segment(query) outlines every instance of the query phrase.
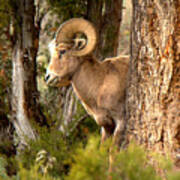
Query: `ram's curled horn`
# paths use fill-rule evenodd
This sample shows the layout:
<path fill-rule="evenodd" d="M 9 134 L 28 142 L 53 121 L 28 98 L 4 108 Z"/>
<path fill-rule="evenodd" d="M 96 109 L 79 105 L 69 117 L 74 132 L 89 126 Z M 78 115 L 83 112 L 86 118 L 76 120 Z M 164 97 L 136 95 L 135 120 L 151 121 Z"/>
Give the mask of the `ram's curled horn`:
<path fill-rule="evenodd" d="M 72 54 L 76 56 L 83 56 L 88 54 L 92 52 L 94 49 L 96 45 L 97 39 L 96 31 L 93 25 L 88 21 L 82 18 L 74 18 L 62 24 L 57 32 L 56 37 L 56 44 L 63 43 L 73 43 L 71 42 L 77 43 L 78 41 L 81 42 L 80 48 L 76 49 L 72 49 Z M 73 39 L 75 38 L 77 34 L 82 34 L 85 36 L 86 42 L 86 43 L 81 39 Z"/>

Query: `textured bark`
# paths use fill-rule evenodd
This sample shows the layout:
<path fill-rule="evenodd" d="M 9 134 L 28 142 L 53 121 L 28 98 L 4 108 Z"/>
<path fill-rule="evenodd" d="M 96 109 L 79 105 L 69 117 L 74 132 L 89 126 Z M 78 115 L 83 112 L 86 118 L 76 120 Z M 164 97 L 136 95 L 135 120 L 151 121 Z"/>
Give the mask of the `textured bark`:
<path fill-rule="evenodd" d="M 122 17 L 122 4 L 123 0 L 100 0 L 94 1 L 88 0 L 87 7 L 87 16 L 90 21 L 94 22 L 95 26 L 96 26 L 97 32 L 99 39 L 97 47 L 95 52 L 96 56 L 102 59 L 105 57 L 117 56 L 117 49 L 118 47 L 120 26 Z"/>
<path fill-rule="evenodd" d="M 69 129 L 71 124 L 76 120 L 74 117 L 77 112 L 78 101 L 76 96 L 75 95 L 73 91 L 72 86 L 68 87 L 62 88 L 61 92 L 62 94 L 61 107 L 62 105 L 62 112 L 61 123 L 59 127 L 59 130 L 66 134 L 67 134 L 70 129 Z"/>
<path fill-rule="evenodd" d="M 170 153 L 175 159 L 179 150 L 180 153 L 180 74 L 180 28 L 179 24 L 180 20 L 180 2 L 176 0 L 168 0 L 164 1 L 160 0 L 133 0 L 133 12 L 131 45 L 131 59 L 129 75 L 129 82 L 127 90 L 126 107 L 126 117 L 127 121 L 126 134 L 126 139 L 129 143 L 134 138 L 139 144 L 143 144 L 148 149 L 165 154 Z"/>
<path fill-rule="evenodd" d="M 27 103 L 25 97 L 25 83 L 26 77 L 23 65 L 23 55 L 21 52 L 21 48 L 20 47 L 14 48 L 13 58 L 13 65 L 12 84 L 12 121 L 14 125 L 16 131 L 21 140 L 21 143 L 26 145 L 25 136 L 32 139 L 35 139 L 35 133 L 32 128 L 29 121 L 28 111 L 30 110 L 27 105 Z"/>
<path fill-rule="evenodd" d="M 6 154 L 8 156 L 14 155 L 16 153 L 15 146 L 13 144 L 13 133 L 14 129 L 12 124 L 9 120 L 6 113 L 2 111 L 1 110 L 1 99 L 0 101 L 0 154 Z M 2 103 L 4 106 L 5 108 L 5 104 Z"/>
<path fill-rule="evenodd" d="M 22 144 L 25 144 L 25 137 L 32 138 L 30 139 L 35 139 L 36 135 L 30 123 L 33 120 L 42 124 L 46 121 L 40 110 L 38 102 L 38 95 L 36 77 L 36 58 L 38 47 L 39 30 L 35 25 L 34 18 L 35 20 L 35 11 L 34 0 L 17 0 L 17 6 L 14 12 L 14 29 L 15 29 L 13 45 L 12 62 L 13 66 L 12 81 L 12 122 L 14 125 L 17 133 L 20 138 Z"/>

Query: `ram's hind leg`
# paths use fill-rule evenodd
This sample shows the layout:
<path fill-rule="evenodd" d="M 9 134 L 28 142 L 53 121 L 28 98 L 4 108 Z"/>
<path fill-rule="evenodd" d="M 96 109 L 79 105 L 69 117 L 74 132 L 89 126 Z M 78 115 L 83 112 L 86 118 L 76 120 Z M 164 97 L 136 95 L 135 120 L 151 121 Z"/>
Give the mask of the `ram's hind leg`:
<path fill-rule="evenodd" d="M 117 109 L 119 110 L 115 111 L 119 113 L 114 113 L 113 119 L 114 117 L 116 124 L 115 129 L 113 135 L 113 142 L 111 146 L 109 152 L 110 150 L 109 157 L 109 173 L 112 174 L 114 166 L 113 168 L 113 166 L 116 155 L 120 149 L 121 145 L 122 146 L 124 139 L 125 130 L 126 126 L 125 128 L 124 113 L 124 108 L 123 103 L 120 108 Z M 111 174 L 108 179 L 110 180 L 112 179 Z"/>
<path fill-rule="evenodd" d="M 113 142 L 114 146 L 118 147 L 118 149 L 120 148 L 124 140 L 126 125 L 125 118 L 124 120 L 125 114 L 125 108 L 124 103 L 120 103 L 118 107 L 114 113 L 113 119 L 114 117 L 116 124 L 115 130 L 113 136 Z"/>
<path fill-rule="evenodd" d="M 101 144 L 103 144 L 105 140 L 111 136 L 113 137 L 116 126 L 116 125 L 113 119 L 108 115 L 107 111 L 105 111 L 102 109 L 101 108 L 98 114 L 96 114 L 96 119 L 95 117 L 97 124 L 101 126 L 102 133 L 101 140 Z M 109 175 L 108 180 L 111 180 L 112 179 L 111 175 L 112 171 L 112 166 L 113 160 L 111 151 L 112 149 L 112 147 L 110 147 L 109 150 Z"/>
<path fill-rule="evenodd" d="M 96 114 L 95 118 L 97 123 L 101 128 L 102 133 L 101 142 L 102 143 L 108 138 L 111 136 L 113 136 L 113 135 L 115 128 L 115 123 L 113 119 L 108 116 L 105 110 L 100 109 L 98 113 Z"/>
<path fill-rule="evenodd" d="M 118 149 L 119 149 L 123 142 L 124 138 L 125 124 L 123 120 L 122 120 L 118 122 L 115 129 L 113 136 L 113 143 L 115 147 L 116 145 Z"/>
<path fill-rule="evenodd" d="M 101 128 L 102 132 L 101 140 L 101 144 L 103 144 L 107 138 L 108 139 L 111 135 L 112 137 L 115 129 L 115 124 L 112 125 L 114 126 L 105 126 Z M 112 169 L 113 158 L 112 151 L 113 147 L 110 147 L 109 150 L 109 167 L 108 171 L 109 173 L 108 180 L 112 180 L 112 175 L 111 177 Z"/>
<path fill-rule="evenodd" d="M 101 127 L 101 144 L 105 142 L 109 137 L 113 135 L 115 127 L 113 124 L 111 127 L 103 127 L 105 126 Z"/>
<path fill-rule="evenodd" d="M 124 129 L 124 123 L 120 123 L 116 124 L 116 125 L 113 135 L 113 142 L 110 148 L 109 149 L 109 170 L 108 168 L 109 175 L 108 180 L 112 180 L 112 176 L 111 175 L 113 171 L 114 166 L 113 168 L 113 166 L 115 157 L 117 152 L 119 151 L 121 143 L 123 142 L 123 139 L 124 135 L 123 137 Z"/>
<path fill-rule="evenodd" d="M 104 128 L 105 127 L 101 127 L 101 144 L 102 144 L 109 138 L 111 134 L 108 133 Z"/>

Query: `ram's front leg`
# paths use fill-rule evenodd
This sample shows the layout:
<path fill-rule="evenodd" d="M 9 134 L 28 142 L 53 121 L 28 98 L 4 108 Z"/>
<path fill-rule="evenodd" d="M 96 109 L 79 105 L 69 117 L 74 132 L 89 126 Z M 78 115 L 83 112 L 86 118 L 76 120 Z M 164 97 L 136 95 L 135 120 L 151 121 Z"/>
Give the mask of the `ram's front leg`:
<path fill-rule="evenodd" d="M 97 114 L 96 115 L 96 121 L 99 126 L 101 126 L 101 144 L 104 143 L 105 140 L 111 136 L 113 136 L 114 131 L 115 127 L 115 124 L 113 120 L 109 117 L 108 117 L 106 113 L 102 111 L 101 111 Z"/>
<path fill-rule="evenodd" d="M 101 127 L 101 144 L 103 144 L 112 134 L 107 131 L 104 127 Z"/>

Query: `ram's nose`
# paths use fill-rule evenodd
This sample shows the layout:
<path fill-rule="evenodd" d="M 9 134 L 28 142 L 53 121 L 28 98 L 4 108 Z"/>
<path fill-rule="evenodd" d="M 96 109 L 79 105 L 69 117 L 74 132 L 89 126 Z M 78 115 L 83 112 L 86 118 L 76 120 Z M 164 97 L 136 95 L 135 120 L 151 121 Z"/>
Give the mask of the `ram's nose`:
<path fill-rule="evenodd" d="M 53 73 L 52 73 L 47 70 L 44 80 L 45 80 L 46 84 L 53 86 L 55 86 L 59 80 L 58 76 Z"/>
<path fill-rule="evenodd" d="M 45 78 L 44 77 L 45 82 L 48 82 L 49 78 L 50 78 L 50 74 L 46 73 Z"/>
<path fill-rule="evenodd" d="M 53 78 L 54 80 L 55 76 L 47 70 L 46 73 L 45 78 L 44 79 L 47 84 L 49 84 L 52 80 Z"/>

